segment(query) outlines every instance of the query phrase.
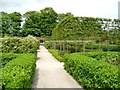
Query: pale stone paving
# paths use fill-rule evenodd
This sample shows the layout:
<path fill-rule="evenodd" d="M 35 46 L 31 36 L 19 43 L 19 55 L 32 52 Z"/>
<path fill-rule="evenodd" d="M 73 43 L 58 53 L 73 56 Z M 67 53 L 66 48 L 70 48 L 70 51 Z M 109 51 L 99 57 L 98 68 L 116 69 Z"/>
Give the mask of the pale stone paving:
<path fill-rule="evenodd" d="M 61 63 L 54 58 L 51 53 L 49 53 L 47 49 L 43 46 L 40 46 L 40 49 L 38 50 L 37 57 L 36 66 L 36 70 L 33 83 L 32 86 L 32 88 L 81 88 L 81 87 L 68 73 L 64 70 L 63 63 Z"/>

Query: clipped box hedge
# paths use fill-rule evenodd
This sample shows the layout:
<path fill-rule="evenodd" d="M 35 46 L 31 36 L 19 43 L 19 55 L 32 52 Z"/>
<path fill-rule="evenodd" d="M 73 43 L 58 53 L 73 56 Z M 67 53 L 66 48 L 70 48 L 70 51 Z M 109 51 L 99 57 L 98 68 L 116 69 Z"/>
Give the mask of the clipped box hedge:
<path fill-rule="evenodd" d="M 60 51 L 58 50 L 54 50 L 50 49 L 48 50 L 58 61 L 63 62 L 64 62 L 64 60 L 62 56 L 60 56 Z"/>
<path fill-rule="evenodd" d="M 27 36 L 29 37 L 20 38 L 16 37 L 12 37 L 2 38 L 2 52 L 9 53 L 7 52 L 20 53 L 36 53 L 37 50 L 39 46 L 39 41 L 35 38 L 31 36 Z"/>
<path fill-rule="evenodd" d="M 79 43 L 71 42 L 68 43 L 64 42 L 54 42 L 56 43 L 48 41 L 46 42 L 45 43 L 45 47 L 48 49 L 55 49 L 60 50 L 60 47 L 62 51 L 63 49 L 63 44 L 64 46 L 64 50 L 65 50 L 71 53 L 77 52 L 88 51 L 118 51 L 116 52 L 120 51 L 120 45 L 110 44 L 98 44 L 94 43 L 96 44 L 89 43 L 85 44 L 85 47 L 83 43 Z"/>
<path fill-rule="evenodd" d="M 64 59 L 65 57 L 65 62 L 64 66 L 67 72 L 69 72 L 76 80 L 82 87 L 83 85 L 83 88 L 88 89 L 102 88 L 106 89 L 111 88 L 115 89 L 116 88 L 120 88 L 119 76 L 118 71 L 119 68 L 117 66 L 109 64 L 104 61 L 100 60 L 99 61 L 95 59 L 82 55 L 78 54 L 80 53 L 75 53 L 73 54 L 65 54 Z"/>
<path fill-rule="evenodd" d="M 5 65 L 2 69 L 2 89 L 5 90 L 3 89 L 7 89 L 14 88 L 12 89 L 22 88 L 20 89 L 25 88 L 31 88 L 32 83 L 35 70 L 36 64 L 35 65 L 36 61 L 36 55 L 31 53 L 32 54 L 28 53 L 30 54 L 25 53 L 27 54 L 16 54 L 12 53 L 14 54 L 12 55 L 16 57 L 14 58 L 5 64 Z"/>
<path fill-rule="evenodd" d="M 12 53 L 2 53 L 1 57 L 2 55 L 1 59 L 2 67 L 3 67 L 10 61 L 15 58 L 16 58 L 16 55 Z"/>
<path fill-rule="evenodd" d="M 95 45 L 90 44 L 86 44 L 85 49 L 93 49 L 93 50 L 97 49 L 98 50 L 99 49 L 105 51 L 120 51 L 120 45 L 116 45 L 108 44 L 109 45 L 105 44 L 93 44 Z"/>
<path fill-rule="evenodd" d="M 81 52 L 80 55 L 83 55 L 94 58 L 97 60 L 102 60 L 110 64 L 117 65 L 119 65 L 120 67 L 120 61 L 119 52 Z"/>

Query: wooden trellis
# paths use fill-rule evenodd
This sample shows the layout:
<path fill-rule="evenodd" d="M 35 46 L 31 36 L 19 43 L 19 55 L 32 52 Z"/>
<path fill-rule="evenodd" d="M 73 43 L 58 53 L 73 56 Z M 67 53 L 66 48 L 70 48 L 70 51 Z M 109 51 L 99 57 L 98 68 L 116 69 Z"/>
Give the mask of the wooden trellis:
<path fill-rule="evenodd" d="M 78 50 L 77 45 L 78 47 L 79 43 L 83 43 L 83 52 L 85 52 L 85 47 L 86 43 L 93 42 L 91 40 L 87 41 L 79 40 L 50 40 L 52 41 L 47 41 L 45 42 L 50 42 L 52 46 L 51 45 L 52 49 L 56 49 L 56 47 L 57 45 L 55 44 L 60 43 L 60 48 L 59 46 L 61 52 L 62 51 L 67 51 L 68 53 L 68 44 L 70 43 L 74 43 L 76 53 Z"/>

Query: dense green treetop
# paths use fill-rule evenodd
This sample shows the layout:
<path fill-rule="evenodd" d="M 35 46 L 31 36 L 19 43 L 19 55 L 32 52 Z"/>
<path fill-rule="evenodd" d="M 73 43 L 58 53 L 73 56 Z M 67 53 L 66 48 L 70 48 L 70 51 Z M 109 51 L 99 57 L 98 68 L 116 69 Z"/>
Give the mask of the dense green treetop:
<path fill-rule="evenodd" d="M 23 16 L 24 19 L 25 17 L 25 22 L 23 26 L 23 28 L 39 28 L 38 24 L 40 19 L 40 15 L 39 12 L 35 11 L 30 11 L 26 12 Z"/>
<path fill-rule="evenodd" d="M 2 30 L 1 29 L 2 36 L 7 33 L 8 35 L 9 33 L 9 26 L 10 28 L 9 21 L 9 17 L 7 13 L 5 12 L 1 12 L 0 15 L 1 22 L 0 27 Z"/>
<path fill-rule="evenodd" d="M 91 37 L 93 34 L 98 33 L 99 30 L 101 30 L 101 26 L 98 22 L 97 24 L 97 20 L 93 18 L 83 17 L 79 17 L 69 16 L 65 18 L 56 26 L 57 27 L 53 30 L 52 37 L 54 39 L 59 39 L 57 40 L 61 39 L 65 39 L 68 40 L 66 39 L 70 40 L 68 39 L 72 40 L 76 39 L 80 39 L 84 37 Z"/>
<path fill-rule="evenodd" d="M 0 12 L 1 21 L 2 21 L 1 25 L 2 29 L 1 27 L 2 36 L 5 36 L 6 34 L 12 36 L 26 36 L 31 35 L 35 36 L 40 37 L 52 36 L 52 39 L 58 40 L 68 39 L 76 40 L 77 39 L 97 39 L 95 38 L 106 40 L 111 39 L 119 39 L 120 25 L 120 20 L 116 19 L 97 18 L 89 17 L 74 17 L 74 15 L 69 12 L 67 13 L 63 13 L 57 14 L 54 9 L 50 7 L 47 7 L 39 11 L 29 11 L 25 13 L 22 15 L 18 12 L 14 12 L 9 14 L 5 12 Z"/>
<path fill-rule="evenodd" d="M 57 22 L 59 23 L 60 22 L 66 17 L 69 16 L 75 16 L 71 13 L 69 12 L 65 14 L 64 13 L 58 14 Z"/>
<path fill-rule="evenodd" d="M 14 12 L 10 14 L 9 15 L 10 19 L 9 24 L 10 22 L 10 28 L 9 26 L 10 30 L 10 35 L 13 36 L 19 36 L 19 30 L 21 29 L 22 15 L 18 12 Z"/>
<path fill-rule="evenodd" d="M 19 34 L 19 32 L 22 20 L 22 15 L 18 12 L 14 12 L 10 14 L 8 14 L 4 12 L 0 12 L 0 14 L 2 22 L 2 35 L 3 37 L 6 33 L 7 34 L 11 36 L 18 36 Z"/>
<path fill-rule="evenodd" d="M 47 8 L 40 10 L 40 15 L 41 13 L 40 18 L 40 20 L 39 25 L 41 29 L 41 30 L 45 36 L 51 36 L 52 34 L 52 30 L 56 27 L 57 23 L 57 19 L 58 15 L 51 7 L 47 7 Z"/>
<path fill-rule="evenodd" d="M 25 36 L 29 34 L 31 35 L 32 34 L 34 36 L 51 36 L 52 31 L 55 27 L 57 23 L 57 14 L 51 7 L 47 7 L 47 8 L 40 10 L 40 12 L 34 11 L 30 11 L 26 12 L 23 16 L 24 19 L 25 17 L 25 22 L 23 26 L 22 32 L 25 32 L 26 29 L 26 34 L 23 33 L 24 35 Z M 31 33 L 28 33 L 29 32 Z"/>

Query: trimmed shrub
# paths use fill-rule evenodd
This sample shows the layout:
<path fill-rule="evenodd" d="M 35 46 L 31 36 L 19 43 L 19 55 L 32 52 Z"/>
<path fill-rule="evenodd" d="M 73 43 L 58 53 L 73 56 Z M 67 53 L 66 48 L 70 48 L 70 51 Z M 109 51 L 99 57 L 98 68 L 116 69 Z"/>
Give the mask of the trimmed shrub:
<path fill-rule="evenodd" d="M 6 52 L 6 53 L 10 52 L 17 53 L 36 53 L 37 50 L 39 46 L 39 44 L 38 40 L 33 37 L 29 36 L 28 37 L 22 38 L 13 37 L 3 38 L 2 41 L 2 52 Z"/>
<path fill-rule="evenodd" d="M 1 57 L 2 67 L 6 66 L 4 65 L 6 64 L 13 59 L 16 58 L 16 55 L 12 53 L 2 53 L 2 59 Z"/>
<path fill-rule="evenodd" d="M 118 52 L 81 52 L 80 55 L 83 55 L 94 58 L 98 60 L 102 60 L 109 63 L 110 64 L 116 65 L 120 65 Z"/>
<path fill-rule="evenodd" d="M 118 79 L 119 75 L 118 72 L 119 68 L 117 66 L 111 65 L 105 62 L 106 61 L 99 60 L 99 61 L 95 59 L 85 56 L 79 54 L 79 53 L 76 53 L 72 54 L 65 54 L 64 59 L 65 57 L 65 62 L 64 66 L 67 71 L 68 72 L 72 75 L 81 86 L 83 86 L 83 88 L 88 89 L 104 88 L 105 89 L 111 88 L 115 89 L 116 88 L 120 88 L 120 83 Z"/>
<path fill-rule="evenodd" d="M 16 58 L 13 59 L 6 64 L 2 69 L 2 89 L 12 88 L 16 89 L 14 88 L 31 88 L 31 85 L 32 83 L 35 70 L 36 63 L 35 65 L 36 60 L 36 56 L 33 54 L 15 54 Z"/>
<path fill-rule="evenodd" d="M 50 47 L 52 46 L 50 42 L 45 42 L 44 46 L 48 49 L 52 48 Z"/>
<path fill-rule="evenodd" d="M 56 50 L 53 50 L 49 49 L 49 51 L 58 61 L 63 62 L 64 60 L 62 56 L 60 56 L 60 51 Z"/>
<path fill-rule="evenodd" d="M 99 49 L 105 51 L 120 51 L 120 45 L 116 45 L 108 44 L 109 45 L 105 44 L 97 44 L 91 45 L 93 44 L 87 44 L 85 47 L 85 49 L 95 49 L 93 50 L 97 49 L 98 50 Z"/>

